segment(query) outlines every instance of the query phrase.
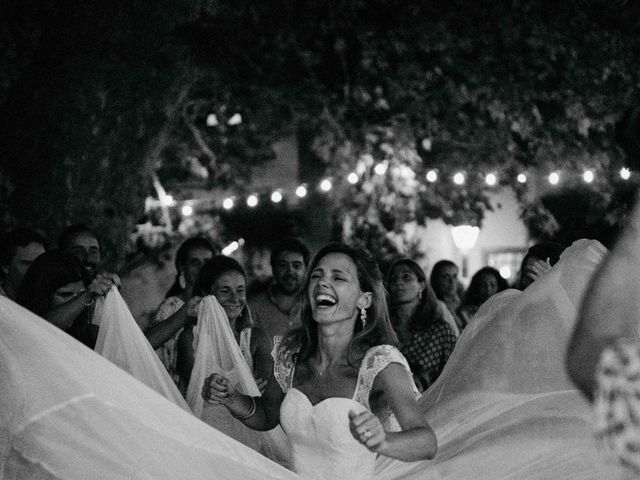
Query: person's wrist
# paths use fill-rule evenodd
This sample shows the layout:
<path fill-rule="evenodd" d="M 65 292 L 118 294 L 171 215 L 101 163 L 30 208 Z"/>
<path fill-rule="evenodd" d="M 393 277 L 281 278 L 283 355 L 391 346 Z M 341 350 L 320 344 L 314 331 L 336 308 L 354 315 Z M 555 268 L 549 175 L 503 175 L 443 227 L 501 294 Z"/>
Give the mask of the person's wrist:
<path fill-rule="evenodd" d="M 85 306 L 91 306 L 95 302 L 95 298 L 96 298 L 89 290 L 85 290 L 82 295 L 82 304 Z"/>

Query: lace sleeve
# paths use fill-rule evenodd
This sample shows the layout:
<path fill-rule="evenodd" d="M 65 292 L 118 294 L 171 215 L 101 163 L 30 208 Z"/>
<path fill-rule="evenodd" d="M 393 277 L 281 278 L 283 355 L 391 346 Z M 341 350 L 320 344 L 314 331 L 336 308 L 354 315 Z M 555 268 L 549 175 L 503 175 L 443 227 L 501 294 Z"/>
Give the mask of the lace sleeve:
<path fill-rule="evenodd" d="M 184 303 L 179 297 L 173 296 L 174 297 L 169 297 L 162 301 L 150 322 L 150 325 L 161 322 L 165 320 L 172 315 L 181 308 Z"/>
<path fill-rule="evenodd" d="M 293 352 L 284 350 L 280 348 L 282 337 L 280 336 L 274 336 L 273 341 L 274 346 L 271 354 L 274 360 L 274 376 L 284 393 L 292 386 L 292 379 L 294 371 Z"/>
<path fill-rule="evenodd" d="M 398 349 L 390 345 L 379 345 L 369 349 L 364 356 L 360 369 L 358 378 L 358 382 L 354 399 L 369 409 L 369 396 L 374 382 L 377 375 L 391 363 L 400 363 L 408 373 L 411 379 L 411 372 L 406 359 Z M 416 397 L 420 395 L 415 385 L 412 385 Z"/>

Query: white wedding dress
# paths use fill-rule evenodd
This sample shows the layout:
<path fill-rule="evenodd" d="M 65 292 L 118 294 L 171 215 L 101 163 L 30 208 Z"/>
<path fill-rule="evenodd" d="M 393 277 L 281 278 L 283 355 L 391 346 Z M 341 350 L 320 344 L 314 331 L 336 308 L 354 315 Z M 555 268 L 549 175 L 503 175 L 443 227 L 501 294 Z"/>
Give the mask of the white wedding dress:
<path fill-rule="evenodd" d="M 276 378 L 286 394 L 280 410 L 281 425 L 289 440 L 294 471 L 310 479 L 365 480 L 373 478 L 377 454 L 371 452 L 354 438 L 350 431 L 348 419 L 350 411 L 361 412 L 369 408 L 369 395 L 376 375 L 391 363 L 399 363 L 404 367 L 411 379 L 409 367 L 401 353 L 394 347 L 387 345 L 381 345 L 369 349 L 364 356 L 359 372 L 355 391 L 352 398 L 327 398 L 314 405 L 304 393 L 292 386 L 294 371 L 293 363 L 282 355 L 276 355 L 274 370 Z M 399 426 L 388 408 L 384 415 L 383 422 L 385 429 L 389 431 L 399 431 Z M 418 396 L 418 390 L 414 386 L 414 393 Z"/>
<path fill-rule="evenodd" d="M 622 479 L 618 470 L 602 461 L 592 437 L 589 406 L 572 386 L 564 371 L 564 352 L 586 284 L 606 251 L 596 242 L 580 242 L 567 250 L 553 269 L 524 292 L 506 291 L 489 300 L 464 330 L 441 376 L 420 398 L 419 405 L 437 435 L 439 450 L 434 460 L 409 463 L 374 456 L 358 445 L 348 431 L 348 410 L 367 407 L 360 399 L 331 398 L 313 406 L 301 392 L 289 388 L 281 412 L 281 421 L 293 449 L 295 468 L 301 473 L 293 473 L 207 425 L 55 327 L 7 299 L 0 296 L 0 480 L 9 479 L 163 479 L 255 479 L 348 478 L 386 480 L 475 479 L 481 480 Z"/>

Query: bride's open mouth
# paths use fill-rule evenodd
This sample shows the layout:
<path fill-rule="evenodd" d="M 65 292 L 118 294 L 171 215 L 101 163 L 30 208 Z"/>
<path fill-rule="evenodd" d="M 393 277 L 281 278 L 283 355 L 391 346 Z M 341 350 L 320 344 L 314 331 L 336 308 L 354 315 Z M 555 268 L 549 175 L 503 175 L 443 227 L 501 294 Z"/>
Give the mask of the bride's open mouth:
<path fill-rule="evenodd" d="M 317 307 L 320 308 L 328 308 L 333 306 L 337 303 L 337 299 L 334 297 L 328 294 L 319 294 L 315 296 L 315 302 Z"/>

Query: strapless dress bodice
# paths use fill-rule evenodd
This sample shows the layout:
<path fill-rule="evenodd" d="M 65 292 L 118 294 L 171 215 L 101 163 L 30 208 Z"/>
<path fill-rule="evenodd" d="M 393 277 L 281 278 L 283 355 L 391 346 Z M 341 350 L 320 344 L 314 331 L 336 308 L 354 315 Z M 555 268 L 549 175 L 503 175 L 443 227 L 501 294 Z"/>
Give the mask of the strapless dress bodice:
<path fill-rule="evenodd" d="M 325 399 L 314 406 L 305 394 L 295 388 L 290 388 L 287 392 L 282 404 L 280 414 L 281 424 L 290 444 L 294 470 L 304 477 L 312 479 L 351 480 L 372 480 L 377 457 L 351 435 L 349 425 L 349 413 L 352 409 L 358 414 L 366 409 L 362 404 L 352 399 L 336 397 Z"/>

